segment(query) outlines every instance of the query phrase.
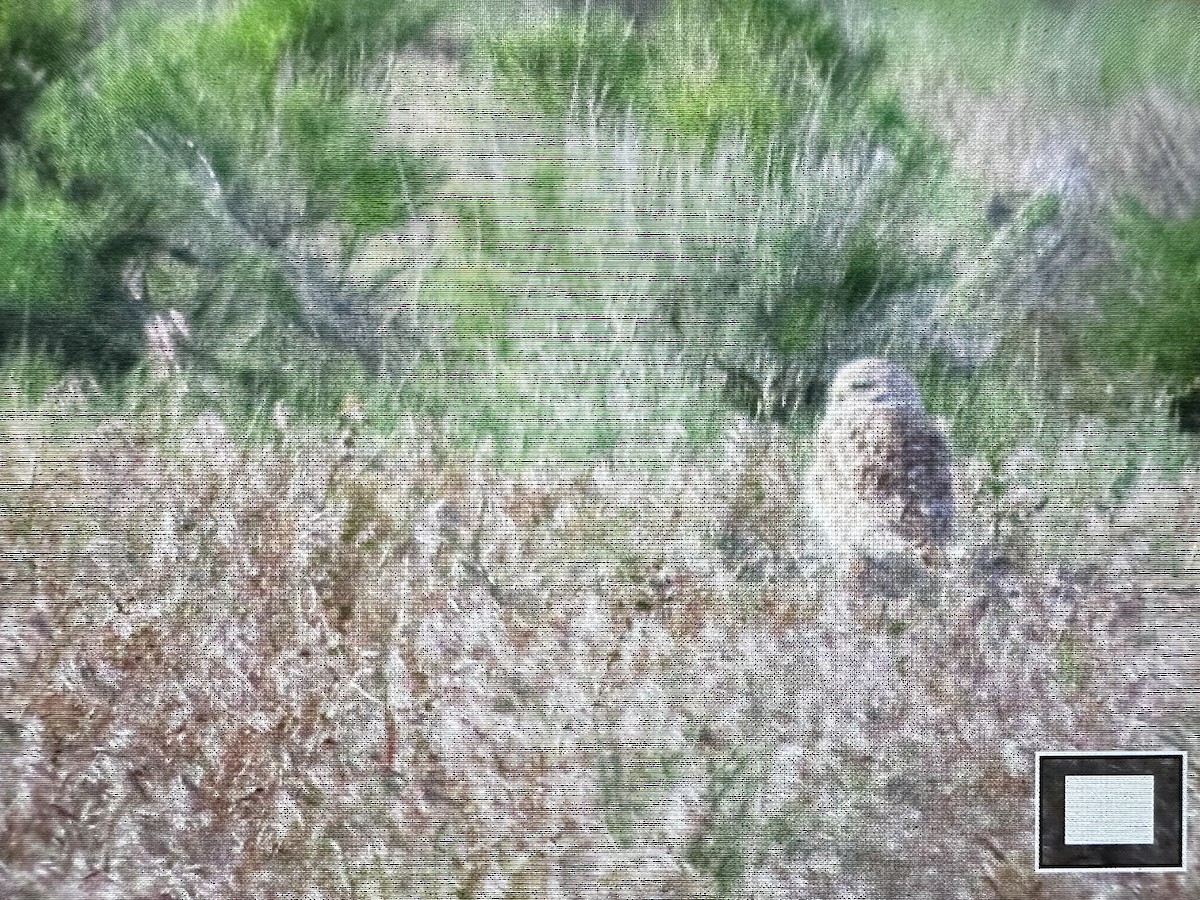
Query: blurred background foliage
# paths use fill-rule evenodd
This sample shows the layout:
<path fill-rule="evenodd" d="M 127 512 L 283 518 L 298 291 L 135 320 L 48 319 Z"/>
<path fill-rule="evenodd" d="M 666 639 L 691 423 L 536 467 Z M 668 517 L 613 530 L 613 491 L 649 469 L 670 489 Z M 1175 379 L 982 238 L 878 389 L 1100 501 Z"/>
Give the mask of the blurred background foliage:
<path fill-rule="evenodd" d="M 367 305 L 378 285 L 346 275 L 365 239 L 402 225 L 411 214 L 425 180 L 417 159 L 399 149 L 377 146 L 385 110 L 367 90 L 381 78 L 382 56 L 424 32 L 432 22 L 431 6 L 414 3 L 370 2 L 350 5 L 306 0 L 246 0 L 178 10 L 161 3 L 106 10 L 66 0 L 5 12 L 0 32 L 4 37 L 3 205 L 0 209 L 0 256 L 10 261 L 0 291 L 5 342 L 62 348 L 73 364 L 123 370 L 136 364 L 143 320 L 157 309 L 175 308 L 194 321 L 195 347 L 215 368 L 237 378 L 245 373 L 239 360 L 263 350 L 241 334 L 286 333 L 295 353 L 329 344 L 374 356 Z"/>
<path fill-rule="evenodd" d="M 526 452 L 609 453 L 646 431 L 679 430 L 698 441 L 738 414 L 804 427 L 820 409 L 828 373 L 850 355 L 888 352 L 918 372 L 935 404 L 970 447 L 1011 447 L 1032 434 L 1028 409 L 1039 419 L 1146 415 L 1195 429 L 1196 219 L 1164 213 L 1103 183 L 1096 154 L 1081 164 L 1074 134 L 1030 149 L 1036 172 L 1014 186 L 973 169 L 945 121 L 991 96 L 1037 95 L 1065 116 L 1113 108 L 1147 86 L 1196 102 L 1189 6 L 1162 0 L 1134 20 L 1129 3 L 949 3 L 792 0 L 434 4 L 418 0 L 221 0 L 209 3 L 55 0 L 0 9 L 0 329 L 9 369 L 32 386 L 49 370 L 97 375 L 107 395 L 137 397 L 167 352 L 172 373 L 192 379 L 190 402 L 261 410 L 280 398 L 303 414 L 326 418 L 353 392 L 381 428 L 407 412 L 444 418 Z"/>

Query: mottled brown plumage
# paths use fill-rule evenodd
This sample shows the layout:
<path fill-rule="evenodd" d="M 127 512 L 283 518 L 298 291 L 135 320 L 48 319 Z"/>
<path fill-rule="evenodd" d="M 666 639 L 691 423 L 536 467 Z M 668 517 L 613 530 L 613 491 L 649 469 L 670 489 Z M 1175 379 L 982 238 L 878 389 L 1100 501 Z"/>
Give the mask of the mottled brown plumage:
<path fill-rule="evenodd" d="M 809 497 L 813 510 L 833 548 L 842 555 L 876 558 L 915 553 L 929 565 L 943 560 L 942 549 L 950 538 L 953 514 L 953 497 L 949 447 L 940 429 L 924 409 L 914 381 L 907 373 L 885 360 L 865 359 L 848 364 L 835 376 L 825 417 L 814 438 L 814 459 L 809 479 Z"/>

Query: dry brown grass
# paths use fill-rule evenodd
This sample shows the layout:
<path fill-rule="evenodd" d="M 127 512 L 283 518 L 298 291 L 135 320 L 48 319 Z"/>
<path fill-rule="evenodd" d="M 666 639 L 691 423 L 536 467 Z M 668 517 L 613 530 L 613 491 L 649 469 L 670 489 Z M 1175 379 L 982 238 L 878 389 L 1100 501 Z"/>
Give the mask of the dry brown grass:
<path fill-rule="evenodd" d="M 2 457 L 7 500 L 3 509 L 0 772 L 0 891 L 7 897 L 837 897 L 950 897 L 1013 881 L 987 859 L 1027 866 L 1029 769 L 1035 748 L 1151 745 L 1161 740 L 1143 725 L 1169 717 L 1152 690 L 1172 683 L 1147 676 L 1129 580 L 958 565 L 931 595 L 864 603 L 843 593 L 810 536 L 798 490 L 804 449 L 783 432 L 737 429 L 713 453 L 671 466 L 529 466 L 516 474 L 446 445 L 432 426 L 410 426 L 383 443 L 354 432 L 325 439 L 285 424 L 273 446 L 246 445 L 212 414 L 166 426 L 113 420 L 67 442 L 49 438 L 46 407 L 9 427 Z M 1127 896 L 1184 897 L 1181 880 L 1129 884 Z M 1091 882 L 1070 882 L 1045 897 L 1093 897 Z"/>

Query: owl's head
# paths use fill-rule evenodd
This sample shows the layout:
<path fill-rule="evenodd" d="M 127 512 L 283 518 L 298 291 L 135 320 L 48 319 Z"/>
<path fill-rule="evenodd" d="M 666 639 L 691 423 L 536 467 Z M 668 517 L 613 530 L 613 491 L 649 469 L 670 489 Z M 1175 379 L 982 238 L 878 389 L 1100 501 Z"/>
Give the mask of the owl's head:
<path fill-rule="evenodd" d="M 924 410 L 918 387 L 912 376 L 903 369 L 887 360 L 879 358 L 864 358 L 845 364 L 835 375 L 829 391 L 829 404 L 860 404 L 886 408 Z"/>

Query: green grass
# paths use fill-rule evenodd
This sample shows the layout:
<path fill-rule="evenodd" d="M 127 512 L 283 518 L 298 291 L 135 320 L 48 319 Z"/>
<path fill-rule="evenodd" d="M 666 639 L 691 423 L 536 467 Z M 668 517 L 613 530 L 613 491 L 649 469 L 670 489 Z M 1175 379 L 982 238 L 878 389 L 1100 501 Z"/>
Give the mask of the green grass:
<path fill-rule="evenodd" d="M 1117 230 L 1123 255 L 1135 276 L 1127 283 L 1107 287 L 1102 300 L 1106 318 L 1088 336 L 1116 372 L 1150 366 L 1167 389 L 1186 392 L 1200 384 L 1200 347 L 1195 339 L 1200 330 L 1200 217 L 1179 220 L 1157 219 L 1137 207 L 1129 207 L 1117 218 Z"/>
<path fill-rule="evenodd" d="M 1027 90 L 1069 101 L 1096 99 L 1112 101 L 1149 83 L 1167 85 L 1200 96 L 1200 6 L 1185 0 L 1085 0 L 1081 2 L 1055 2 L 1051 0 L 1010 0 L 1000 3 L 977 0 L 856 0 L 854 6 L 868 15 L 887 38 L 889 60 L 898 73 L 926 78 L 953 75 L 978 92 L 1000 94 L 1013 90 Z"/>
<path fill-rule="evenodd" d="M 721 382 L 688 369 L 692 359 L 715 347 L 754 354 L 804 355 L 826 330 L 872 314 L 879 298 L 951 291 L 962 304 L 983 307 L 987 283 L 945 286 L 951 257 L 979 254 L 988 237 L 976 208 L 984 190 L 935 166 L 891 176 L 853 175 L 802 166 L 787 185 L 769 185 L 755 170 L 753 127 L 760 101 L 787 102 L 791 114 L 816 94 L 781 90 L 779 66 L 795 65 L 798 54 L 830 78 L 853 85 L 874 70 L 876 44 L 856 42 L 818 17 L 800 16 L 781 30 L 766 27 L 778 10 L 764 1 L 743 15 L 727 5 L 718 22 L 691 35 L 688 53 L 714 53 L 711 71 L 663 55 L 680 24 L 663 23 L 640 35 L 613 18 L 558 19 L 543 27 L 502 30 L 475 62 L 499 70 L 501 91 L 490 92 L 486 71 L 472 72 L 485 86 L 471 95 L 426 96 L 455 113 L 465 146 L 442 148 L 434 164 L 446 177 L 427 207 L 449 224 L 428 268 L 405 302 L 416 308 L 428 349 L 388 381 L 375 383 L 354 363 L 334 352 L 289 353 L 286 340 L 240 343 L 232 325 L 219 346 L 240 378 L 233 382 L 196 375 L 186 402 L 191 410 L 210 406 L 268 436 L 271 406 L 279 399 L 301 420 L 331 421 L 347 393 L 362 397 L 372 427 L 383 431 L 407 415 L 445 422 L 466 444 L 490 437 L 505 458 L 581 459 L 596 455 L 660 453 L 664 434 L 685 435 L 684 444 L 713 439 L 736 413 L 721 400 Z M 1015 54 L 1040 51 L 1038 42 L 1096 41 L 1123 21 L 1024 1 L 998 10 L 975 3 L 904 3 L 874 7 L 880 23 L 900 17 L 887 35 L 894 65 L 902 65 L 924 27 L 937 27 L 953 57 L 1007 74 Z M 930 367 L 921 377 L 930 407 L 949 421 L 956 447 L 996 459 L 1020 445 L 1051 446 L 1071 429 L 1073 410 L 1059 409 L 1061 386 L 1030 382 L 1026 361 L 1004 358 L 966 379 Z M 310 175 L 382 228 L 389 211 L 371 206 L 371 164 L 358 171 L 362 134 L 353 133 L 352 166 L 326 174 L 315 157 Z M 744 96 L 705 84 L 704 127 L 679 132 L 688 105 L 668 101 L 668 86 L 692 79 L 747 78 L 752 57 L 764 62 L 761 83 Z M 334 130 L 322 117 L 318 91 L 292 90 L 288 117 L 305 143 L 321 143 Z M 1130 32 L 1129 72 L 1152 25 L 1186 20 L 1178 6 L 1163 2 Z M 681 149 L 678 134 L 698 136 L 715 121 L 744 129 L 713 148 Z M 663 335 L 664 301 L 678 298 L 694 356 L 681 355 L 678 335 Z M 873 104 L 887 97 L 848 89 L 819 97 L 825 103 Z M 147 384 L 141 371 L 115 390 L 130 405 Z M 539 120 L 526 115 L 534 84 L 553 111 Z M 606 114 L 570 95 L 586 88 L 611 101 Z M 1037 23 L 1064 16 L 1072 27 L 1048 38 Z M 1032 334 L 1014 318 L 1000 323 L 1017 345 Z M 813 114 L 814 129 L 836 129 L 842 119 Z M 861 135 L 842 149 L 865 154 L 873 144 Z M 12 241 L 42 239 L 31 229 L 11 229 Z M 803 433 L 816 410 L 807 408 L 793 426 Z M 851 47 L 858 48 L 852 71 L 838 60 Z M 752 311 L 756 303 L 768 307 L 766 329 Z M 221 300 L 234 312 L 244 299 L 236 293 Z M 34 279 L 32 270 L 13 267 L 11 278 Z M 247 32 L 273 39 L 270 27 Z"/>

